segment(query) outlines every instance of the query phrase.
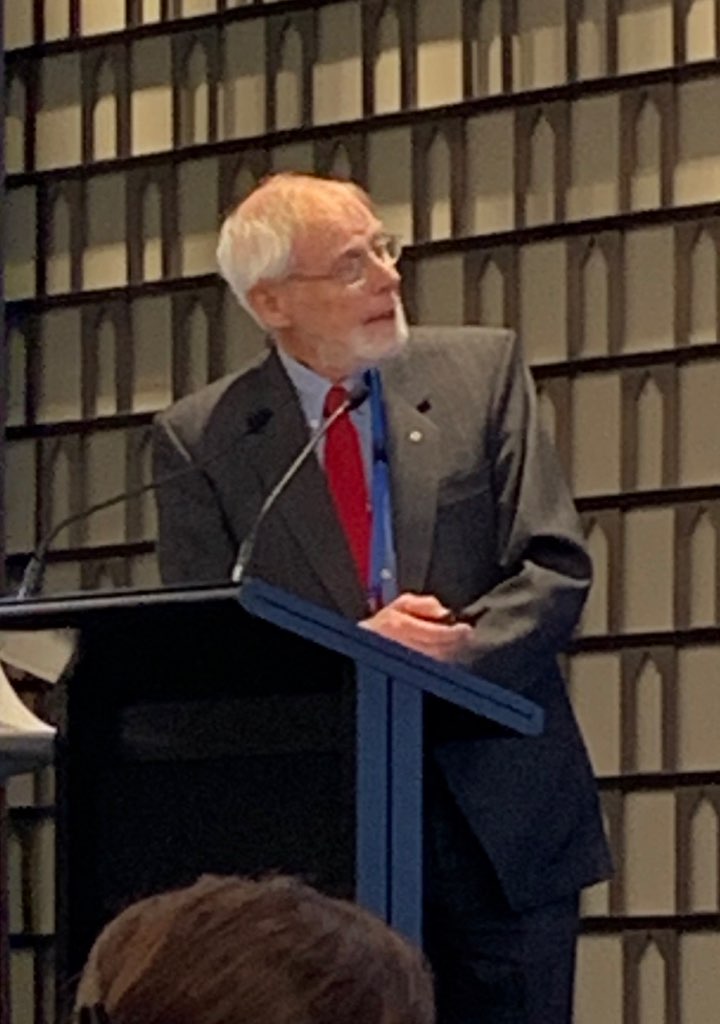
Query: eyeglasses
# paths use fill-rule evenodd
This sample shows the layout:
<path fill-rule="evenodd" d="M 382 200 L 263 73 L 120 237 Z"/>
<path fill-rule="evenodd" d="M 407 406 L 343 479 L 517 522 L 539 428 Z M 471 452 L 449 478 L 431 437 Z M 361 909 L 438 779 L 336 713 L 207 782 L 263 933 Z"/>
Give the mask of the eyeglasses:
<path fill-rule="evenodd" d="M 387 267 L 396 266 L 402 251 L 402 242 L 398 236 L 389 234 L 380 234 L 371 241 L 366 249 L 349 251 L 341 256 L 330 273 L 320 274 L 290 273 L 285 276 L 285 280 L 317 281 L 324 280 L 334 281 L 342 285 L 351 286 L 363 284 L 367 279 L 368 266 L 372 258 Z"/>

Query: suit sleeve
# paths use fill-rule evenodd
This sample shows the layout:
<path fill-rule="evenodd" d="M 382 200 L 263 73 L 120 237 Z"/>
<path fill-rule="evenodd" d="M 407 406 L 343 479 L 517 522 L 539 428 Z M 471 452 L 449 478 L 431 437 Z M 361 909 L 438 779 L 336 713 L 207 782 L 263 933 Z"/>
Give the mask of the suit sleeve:
<path fill-rule="evenodd" d="M 470 611 L 477 614 L 470 659 L 477 672 L 508 681 L 531 674 L 566 645 L 577 623 L 591 582 L 592 569 L 577 515 L 554 449 L 538 421 L 537 403 L 533 380 L 524 365 L 518 340 L 514 336 L 510 344 L 503 347 L 503 359 L 498 371 L 491 410 L 490 451 L 496 511 L 496 561 L 502 577 L 500 582 L 470 606 Z"/>
<path fill-rule="evenodd" d="M 155 482 L 159 484 L 155 493 L 158 512 L 158 560 L 161 579 L 165 584 L 229 581 L 235 550 L 231 532 L 221 510 L 221 505 L 210 477 L 198 466 L 191 453 L 171 424 L 161 417 L 155 420 L 153 431 L 153 473 Z"/>

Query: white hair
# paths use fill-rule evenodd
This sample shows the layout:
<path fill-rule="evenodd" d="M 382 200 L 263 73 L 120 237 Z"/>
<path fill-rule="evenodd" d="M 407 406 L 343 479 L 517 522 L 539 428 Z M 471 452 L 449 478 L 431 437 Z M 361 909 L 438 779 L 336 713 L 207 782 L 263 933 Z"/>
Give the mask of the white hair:
<path fill-rule="evenodd" d="M 216 254 L 220 272 L 242 307 L 265 329 L 248 300 L 248 292 L 261 280 L 278 280 L 290 271 L 296 233 L 307 221 L 311 212 L 317 209 L 318 189 L 340 189 L 372 208 L 369 198 L 362 188 L 350 181 L 323 178 L 301 173 L 281 172 L 270 178 L 228 215 L 221 228 Z"/>
<path fill-rule="evenodd" d="M 248 300 L 248 293 L 257 282 L 263 279 L 278 279 L 288 271 L 291 260 L 293 239 L 296 225 L 295 220 L 285 216 L 285 210 L 279 209 L 262 217 L 244 215 L 238 207 L 225 220 L 221 228 L 216 254 L 220 272 L 242 307 L 264 328 Z"/>

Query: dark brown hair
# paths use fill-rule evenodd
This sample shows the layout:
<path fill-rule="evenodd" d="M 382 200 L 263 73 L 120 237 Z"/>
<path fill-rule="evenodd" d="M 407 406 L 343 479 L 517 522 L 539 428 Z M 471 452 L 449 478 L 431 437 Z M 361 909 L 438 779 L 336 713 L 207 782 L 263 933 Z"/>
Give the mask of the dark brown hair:
<path fill-rule="evenodd" d="M 376 917 L 353 903 L 329 897 L 294 879 L 278 876 L 257 881 L 243 878 L 206 876 L 190 887 L 145 899 L 127 908 L 104 929 L 92 949 L 78 988 L 77 1007 L 100 1004 L 113 1024 L 434 1024 L 434 1008 L 431 976 L 420 952 Z"/>

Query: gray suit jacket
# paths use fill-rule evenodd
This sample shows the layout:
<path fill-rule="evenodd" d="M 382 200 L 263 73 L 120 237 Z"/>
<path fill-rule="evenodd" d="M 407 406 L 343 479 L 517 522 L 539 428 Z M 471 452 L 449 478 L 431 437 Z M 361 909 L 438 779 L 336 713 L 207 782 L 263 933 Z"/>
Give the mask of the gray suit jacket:
<path fill-rule="evenodd" d="M 400 590 L 433 593 L 448 607 L 470 609 L 476 618 L 470 668 L 539 702 L 546 711 L 545 735 L 531 740 L 501 735 L 481 723 L 437 704 L 428 708 L 429 743 L 463 812 L 492 860 L 510 902 L 518 909 L 562 897 L 609 874 L 609 857 L 600 821 L 593 778 L 555 660 L 577 622 L 590 581 L 591 568 L 575 512 L 552 448 L 538 424 L 534 390 L 511 332 L 471 328 L 415 328 L 404 353 L 381 368 L 388 416 L 392 495 Z M 216 382 L 157 417 L 154 449 L 156 478 L 195 464 L 204 468 L 158 490 L 160 569 L 165 582 L 227 581 L 234 558 L 265 497 L 309 435 L 292 387 L 274 351 L 239 373 Z M 364 597 L 318 461 L 310 459 L 262 526 L 250 569 L 251 573 L 358 620 L 366 613 Z"/>

